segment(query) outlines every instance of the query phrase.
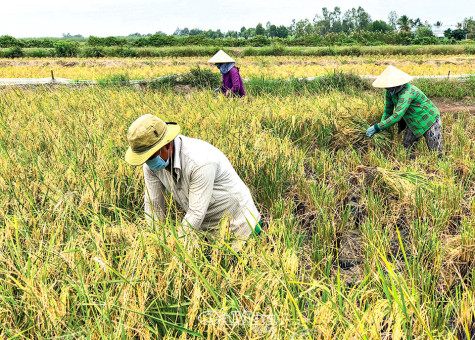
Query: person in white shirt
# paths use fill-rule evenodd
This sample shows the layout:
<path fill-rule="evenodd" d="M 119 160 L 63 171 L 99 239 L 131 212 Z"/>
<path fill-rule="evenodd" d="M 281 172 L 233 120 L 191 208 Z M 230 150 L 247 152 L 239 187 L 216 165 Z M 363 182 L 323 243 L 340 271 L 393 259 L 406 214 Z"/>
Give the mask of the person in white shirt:
<path fill-rule="evenodd" d="M 180 135 L 180 127 L 175 123 L 167 123 L 152 114 L 146 114 L 137 119 L 129 128 L 127 138 L 130 145 L 126 153 L 125 160 L 132 165 L 143 165 L 143 169 L 145 184 L 145 214 L 152 221 L 160 221 L 166 216 L 165 199 L 165 190 L 169 192 L 173 198 L 185 212 L 185 216 L 178 231 L 178 236 L 184 236 L 192 229 L 198 231 L 217 233 L 216 227 L 224 217 L 229 217 L 229 231 L 233 233 L 235 238 L 235 244 L 241 244 L 253 234 L 257 235 L 261 232 L 260 214 L 254 203 L 250 191 L 238 175 L 227 158 L 219 149 L 204 141 Z"/>

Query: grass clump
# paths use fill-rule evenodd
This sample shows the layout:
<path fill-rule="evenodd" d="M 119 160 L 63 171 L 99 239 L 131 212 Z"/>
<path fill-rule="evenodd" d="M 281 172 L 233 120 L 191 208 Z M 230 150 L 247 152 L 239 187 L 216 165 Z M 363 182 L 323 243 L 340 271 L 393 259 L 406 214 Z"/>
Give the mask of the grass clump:
<path fill-rule="evenodd" d="M 0 58 L 12 58 L 10 59 L 17 58 L 21 58 L 25 56 L 24 49 L 18 46 L 14 46 L 6 49 L 0 49 Z"/>
<path fill-rule="evenodd" d="M 177 84 L 182 85 L 187 85 L 195 88 L 202 89 L 213 89 L 217 87 L 221 84 L 221 74 L 214 72 L 208 68 L 202 68 L 198 65 L 190 69 L 190 71 L 182 75 L 177 79 Z"/>
<path fill-rule="evenodd" d="M 125 73 L 126 74 L 115 74 L 109 75 L 106 77 L 97 79 L 97 83 L 102 86 L 111 86 L 109 85 L 116 86 L 129 86 L 130 84 L 130 79 L 129 75 Z"/>
<path fill-rule="evenodd" d="M 221 76 L 217 73 L 210 70 L 206 68 L 202 68 L 198 65 L 194 66 L 189 71 L 182 74 L 162 77 L 150 83 L 148 87 L 154 89 L 167 89 L 179 87 L 187 87 L 195 89 L 213 89 L 217 87 L 221 84 Z"/>
<path fill-rule="evenodd" d="M 451 79 L 443 80 L 422 79 L 418 79 L 413 83 L 419 88 L 430 98 L 448 98 L 456 100 L 460 100 L 466 98 L 475 98 L 475 76 L 470 76 L 467 81 L 449 80 Z"/>
<path fill-rule="evenodd" d="M 317 77 L 313 80 L 300 79 L 292 78 L 288 80 L 281 79 L 281 80 L 258 78 L 252 78 L 247 81 L 245 86 L 247 91 L 255 95 L 260 95 L 264 94 L 273 95 L 281 95 L 300 94 L 302 95 L 309 94 L 328 93 L 332 91 L 339 91 L 349 93 L 359 92 L 371 89 L 369 82 L 355 75 L 341 72 L 334 72 L 321 77 Z"/>

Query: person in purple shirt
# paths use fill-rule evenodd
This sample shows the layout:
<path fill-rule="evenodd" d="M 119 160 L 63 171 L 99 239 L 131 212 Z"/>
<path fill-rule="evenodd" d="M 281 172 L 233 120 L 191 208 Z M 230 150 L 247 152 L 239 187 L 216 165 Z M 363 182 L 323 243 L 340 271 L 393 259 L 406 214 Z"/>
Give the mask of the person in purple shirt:
<path fill-rule="evenodd" d="M 219 70 L 222 75 L 223 79 L 223 84 L 216 90 L 224 93 L 228 97 L 229 95 L 242 97 L 246 94 L 243 86 L 243 82 L 238 69 L 235 65 L 235 61 L 228 55 L 223 51 L 221 50 L 213 56 L 207 63 L 214 63 Z"/>

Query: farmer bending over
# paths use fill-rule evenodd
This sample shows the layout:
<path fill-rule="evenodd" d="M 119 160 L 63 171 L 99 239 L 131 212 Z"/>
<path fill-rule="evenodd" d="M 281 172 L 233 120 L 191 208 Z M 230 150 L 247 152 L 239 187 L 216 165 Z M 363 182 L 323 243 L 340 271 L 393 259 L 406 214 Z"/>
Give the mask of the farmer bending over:
<path fill-rule="evenodd" d="M 152 220 L 160 221 L 166 217 L 165 202 L 165 189 L 169 192 L 186 214 L 178 230 L 178 237 L 189 235 L 193 239 L 192 230 L 205 231 L 213 233 L 217 232 L 216 227 L 225 216 L 230 216 L 229 230 L 236 236 L 232 246 L 235 252 L 251 234 L 257 234 L 261 231 L 260 226 L 260 214 L 255 205 L 250 191 L 238 175 L 225 155 L 215 147 L 204 141 L 180 135 L 180 127 L 175 123 L 166 123 L 159 118 L 151 114 L 146 114 L 137 119 L 129 128 L 127 138 L 130 145 L 124 159 L 131 165 L 143 165 L 143 169 L 145 184 L 145 209 L 146 217 Z"/>
<path fill-rule="evenodd" d="M 384 113 L 381 122 L 367 129 L 366 135 L 371 138 L 374 134 L 386 129 L 396 123 L 399 125 L 399 132 L 406 130 L 403 140 L 403 146 L 410 150 L 410 157 L 414 159 L 414 150 L 415 144 L 423 135 L 429 150 L 436 150 L 440 159 L 442 156 L 443 146 L 441 128 L 441 120 L 439 111 L 435 105 L 426 97 L 422 91 L 415 86 L 408 83 L 414 78 L 404 72 L 390 65 L 383 72 L 373 83 L 374 87 L 386 89 L 386 101 Z"/>
<path fill-rule="evenodd" d="M 220 50 L 207 62 L 210 63 L 214 63 L 219 70 L 222 75 L 223 83 L 217 90 L 225 94 L 227 97 L 231 95 L 242 97 L 246 94 L 243 86 L 243 82 L 238 69 L 235 65 L 235 61 L 228 55 L 224 51 Z"/>

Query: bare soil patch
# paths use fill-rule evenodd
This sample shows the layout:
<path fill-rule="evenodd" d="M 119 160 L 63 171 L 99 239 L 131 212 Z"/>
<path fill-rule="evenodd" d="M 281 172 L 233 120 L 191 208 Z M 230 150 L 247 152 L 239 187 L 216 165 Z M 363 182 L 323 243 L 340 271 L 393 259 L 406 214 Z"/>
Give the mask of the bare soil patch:
<path fill-rule="evenodd" d="M 467 112 L 470 114 L 475 114 L 475 105 L 472 104 L 474 103 L 454 102 L 438 100 L 433 100 L 434 103 L 437 107 L 441 113 Z"/>

